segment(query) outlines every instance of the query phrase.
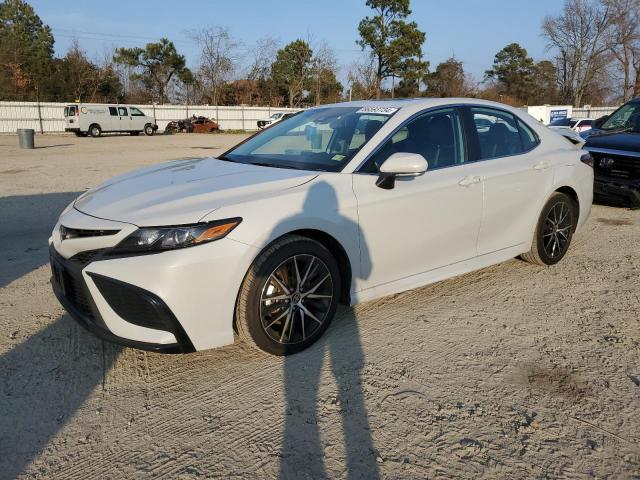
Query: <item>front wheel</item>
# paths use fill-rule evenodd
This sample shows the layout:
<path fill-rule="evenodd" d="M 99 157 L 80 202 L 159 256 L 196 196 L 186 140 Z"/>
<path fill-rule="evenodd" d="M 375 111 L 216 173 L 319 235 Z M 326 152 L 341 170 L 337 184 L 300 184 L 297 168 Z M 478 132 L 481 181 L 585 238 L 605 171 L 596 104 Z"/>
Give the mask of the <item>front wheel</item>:
<path fill-rule="evenodd" d="M 577 207 L 573 199 L 561 192 L 555 192 L 547 202 L 542 210 L 534 235 L 531 250 L 521 257 L 528 262 L 540 265 L 552 265 L 558 263 L 567 253 L 576 227 L 578 214 Z"/>
<path fill-rule="evenodd" d="M 154 134 L 154 130 L 153 126 L 148 124 L 144 127 L 144 131 L 145 135 L 150 136 L 151 136 Z"/>
<path fill-rule="evenodd" d="M 334 317 L 339 297 L 341 279 L 336 261 L 329 251 L 319 242 L 300 236 L 287 236 L 277 241 L 260 254 L 254 262 L 246 276 L 239 293 L 236 308 L 236 326 L 240 337 L 249 344 L 265 352 L 276 355 L 287 355 L 301 351 L 317 341 L 328 327 Z"/>

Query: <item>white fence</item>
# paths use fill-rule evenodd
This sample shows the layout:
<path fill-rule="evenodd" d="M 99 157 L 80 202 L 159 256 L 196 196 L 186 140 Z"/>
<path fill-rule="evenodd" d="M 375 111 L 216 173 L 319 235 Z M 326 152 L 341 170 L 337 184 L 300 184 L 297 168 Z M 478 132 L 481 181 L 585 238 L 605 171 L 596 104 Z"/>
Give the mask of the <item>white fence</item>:
<path fill-rule="evenodd" d="M 146 114 L 155 118 L 160 130 L 163 130 L 169 121 L 183 119 L 195 114 L 197 116 L 204 116 L 217 120 L 222 130 L 257 130 L 257 121 L 268 118 L 274 113 L 279 112 L 298 111 L 298 109 L 266 107 L 224 106 L 188 105 L 136 105 Z M 38 133 L 55 133 L 64 132 L 65 125 L 63 113 L 67 103 L 7 102 L 0 102 L 0 133 L 15 133 L 18 128 L 32 128 Z"/>
<path fill-rule="evenodd" d="M 257 120 L 265 119 L 276 112 L 298 111 L 298 109 L 267 107 L 184 105 L 183 105 L 136 105 L 148 115 L 155 118 L 160 130 L 163 130 L 169 121 L 187 118 L 192 115 L 209 117 L 217 120 L 222 130 L 257 130 Z M 65 125 L 63 111 L 67 103 L 5 102 L 0 102 L 0 133 L 15 133 L 18 128 L 31 128 L 40 133 L 53 133 L 64 132 Z M 595 107 L 590 109 L 578 108 L 573 108 L 573 118 L 597 118 L 611 113 L 618 107 Z"/>
<path fill-rule="evenodd" d="M 605 115 L 609 115 L 615 111 L 619 107 L 593 107 L 591 108 L 573 108 L 573 112 L 572 117 L 580 119 L 585 118 L 596 119 Z"/>

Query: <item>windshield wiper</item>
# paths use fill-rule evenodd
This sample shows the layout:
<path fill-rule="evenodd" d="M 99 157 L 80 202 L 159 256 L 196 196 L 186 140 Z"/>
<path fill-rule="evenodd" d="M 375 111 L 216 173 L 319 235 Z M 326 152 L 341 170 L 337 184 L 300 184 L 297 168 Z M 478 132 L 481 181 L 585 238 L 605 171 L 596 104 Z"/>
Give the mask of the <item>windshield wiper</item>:
<path fill-rule="evenodd" d="M 616 129 L 606 130 L 602 130 L 600 131 L 605 132 L 600 135 L 612 135 L 621 133 L 625 133 L 634 132 L 636 131 L 634 127 L 626 126 L 628 127 L 621 127 Z"/>
<path fill-rule="evenodd" d="M 298 168 L 288 165 L 277 165 L 265 162 L 250 162 L 251 165 L 261 166 L 275 168 L 295 169 L 297 170 Z"/>

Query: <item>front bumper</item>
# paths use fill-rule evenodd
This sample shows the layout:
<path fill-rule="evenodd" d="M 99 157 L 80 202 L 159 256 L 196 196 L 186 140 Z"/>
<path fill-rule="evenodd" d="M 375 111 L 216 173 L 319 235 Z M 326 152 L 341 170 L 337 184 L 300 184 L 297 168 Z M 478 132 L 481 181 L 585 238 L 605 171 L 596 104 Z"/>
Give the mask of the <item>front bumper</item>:
<path fill-rule="evenodd" d="M 135 230 L 135 225 L 99 219 L 70 208 L 62 214 L 50 240 L 50 257 L 54 269 L 53 288 L 60 302 L 78 322 L 106 340 L 142 349 L 163 352 L 181 352 L 207 349 L 232 344 L 234 340 L 233 320 L 237 295 L 245 274 L 258 252 L 256 248 L 228 238 L 193 247 L 151 254 L 130 256 L 115 256 L 109 253 L 112 248 Z M 109 234 L 62 239 L 59 225 L 74 229 L 118 232 Z M 56 277 L 55 266 L 67 277 Z M 65 279 L 69 282 L 70 288 L 66 288 Z"/>
<path fill-rule="evenodd" d="M 627 180 L 616 178 L 612 178 L 600 175 L 596 175 L 594 182 L 594 195 L 599 198 L 617 203 L 629 204 L 633 208 L 640 208 L 640 180 Z"/>
<path fill-rule="evenodd" d="M 84 265 L 76 260 L 64 259 L 51 244 L 49 253 L 52 272 L 51 281 L 54 293 L 61 304 L 78 323 L 103 340 L 139 349 L 164 353 L 186 353 L 195 351 L 193 344 L 180 324 L 166 304 L 154 294 L 138 287 L 106 277 L 95 274 L 91 275 L 109 305 L 132 323 L 162 325 L 166 331 L 171 332 L 177 341 L 165 344 L 145 342 L 117 336 L 109 330 L 91 294 L 82 272 Z"/>

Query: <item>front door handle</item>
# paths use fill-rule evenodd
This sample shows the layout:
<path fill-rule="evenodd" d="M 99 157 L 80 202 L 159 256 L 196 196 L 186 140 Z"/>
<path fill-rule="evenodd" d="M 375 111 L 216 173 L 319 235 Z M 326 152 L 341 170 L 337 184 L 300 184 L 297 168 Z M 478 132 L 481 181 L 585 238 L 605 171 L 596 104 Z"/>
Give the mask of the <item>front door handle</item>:
<path fill-rule="evenodd" d="M 543 161 L 541 161 L 533 167 L 534 169 L 540 171 L 545 170 L 549 168 L 549 164 L 547 162 Z"/>
<path fill-rule="evenodd" d="M 467 187 L 480 183 L 480 179 L 481 180 L 479 176 L 467 176 L 458 182 L 459 186 Z"/>

